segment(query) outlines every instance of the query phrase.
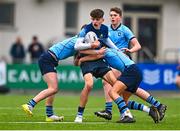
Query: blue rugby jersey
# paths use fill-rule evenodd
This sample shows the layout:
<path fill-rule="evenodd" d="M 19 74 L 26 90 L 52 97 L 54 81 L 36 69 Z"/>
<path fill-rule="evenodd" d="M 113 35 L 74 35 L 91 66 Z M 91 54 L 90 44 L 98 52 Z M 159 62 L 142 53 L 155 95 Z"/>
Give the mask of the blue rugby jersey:
<path fill-rule="evenodd" d="M 121 51 L 115 50 L 117 49 L 107 48 L 105 52 L 104 57 L 105 60 L 111 67 L 116 69 L 122 72 L 123 72 L 125 68 L 133 64 L 135 64 L 134 61 L 133 61 Z"/>
<path fill-rule="evenodd" d="M 134 38 L 135 37 L 131 30 L 126 26 L 122 24 L 121 24 L 115 29 L 113 29 L 111 25 L 109 26 L 108 27 L 109 33 L 108 35 L 111 40 L 119 49 L 124 48 L 129 48 L 129 44 L 130 40 Z"/>
<path fill-rule="evenodd" d="M 71 56 L 73 56 L 76 51 L 74 48 L 74 46 L 77 40 L 77 36 L 76 36 L 69 38 L 61 42 L 56 43 L 56 44 L 49 48 L 49 50 L 53 52 L 56 56 L 58 60 L 62 60 Z"/>
<path fill-rule="evenodd" d="M 91 31 L 95 33 L 97 36 L 101 44 L 102 47 L 105 41 L 108 37 L 108 27 L 106 25 L 102 24 L 100 28 L 101 29 L 95 29 L 92 24 L 93 23 L 91 23 L 87 25 L 80 31 L 79 36 L 80 37 L 85 37 L 86 34 Z"/>

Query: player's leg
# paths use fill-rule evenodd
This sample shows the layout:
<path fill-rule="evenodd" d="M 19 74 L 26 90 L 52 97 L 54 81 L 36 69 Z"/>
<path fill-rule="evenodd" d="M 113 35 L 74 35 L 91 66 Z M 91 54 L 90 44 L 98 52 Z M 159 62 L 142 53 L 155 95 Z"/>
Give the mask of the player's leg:
<path fill-rule="evenodd" d="M 42 91 L 38 94 L 26 104 L 23 104 L 22 107 L 25 112 L 29 115 L 32 116 L 32 111 L 36 104 L 42 100 L 57 93 L 58 89 L 58 85 L 57 74 L 55 68 L 58 64 L 58 60 L 57 62 L 48 52 L 44 52 L 40 57 L 38 63 L 42 74 L 45 82 L 47 83 L 48 88 Z"/>
<path fill-rule="evenodd" d="M 155 123 L 158 123 L 159 121 L 159 114 L 157 108 L 156 108 L 153 106 L 149 107 L 143 104 L 139 103 L 135 101 L 129 100 L 129 99 L 132 94 L 131 92 L 127 91 L 126 90 L 123 94 L 123 97 L 126 103 L 126 104 L 130 110 L 136 110 L 143 111 L 147 113 L 148 113 L 149 117 L 150 115 L 151 117 Z"/>
<path fill-rule="evenodd" d="M 129 66 L 125 68 L 124 67 L 124 71 L 118 79 L 116 83 L 111 90 L 109 95 L 110 95 L 118 106 L 118 108 L 119 108 L 122 115 L 120 116 L 122 117 L 119 122 L 120 122 L 124 121 L 125 117 L 133 121 L 134 123 L 134 120 L 132 116 L 131 117 L 131 113 L 130 115 L 122 114 L 122 109 L 126 108 L 128 112 L 130 112 L 128 107 L 124 108 L 121 107 L 123 104 L 120 103 L 123 102 L 122 98 L 118 98 L 120 100 L 117 100 L 117 96 L 119 93 L 119 95 L 123 95 L 123 94 L 125 90 L 130 92 L 132 93 L 136 92 L 137 89 L 142 80 L 142 74 L 138 67 L 134 64 L 133 64 Z M 129 98 L 131 94 L 130 94 L 124 99 L 129 99 Z M 111 91 L 116 90 L 113 92 Z M 112 94 L 113 93 L 115 94 Z"/>
<path fill-rule="evenodd" d="M 103 111 L 107 112 L 105 111 L 112 113 L 112 101 L 113 101 L 109 95 L 108 94 L 108 93 L 112 87 L 109 83 L 104 80 L 102 80 L 104 92 L 106 104 L 105 102 L 105 110 Z"/>
<path fill-rule="evenodd" d="M 112 101 L 113 101 L 109 95 L 108 93 L 112 87 L 106 80 L 103 80 L 103 86 L 105 98 L 106 103 L 105 104 L 105 110 L 97 111 L 96 110 L 95 115 L 99 116 L 106 119 L 111 120 L 112 118 L 112 104 L 113 106 Z M 112 69 L 112 71 L 114 74 L 116 78 L 120 76 L 121 74 L 118 70 L 114 69 Z"/>
<path fill-rule="evenodd" d="M 54 114 L 53 108 L 53 104 L 55 95 L 53 95 L 46 98 L 46 121 L 49 122 L 59 121 L 63 121 L 64 117 L 65 116 L 58 116 Z"/>
<path fill-rule="evenodd" d="M 127 87 L 125 84 L 118 80 L 117 82 L 116 80 L 116 82 L 109 92 L 109 94 L 114 101 L 117 105 L 121 116 L 120 120 L 116 122 L 125 123 L 131 123 L 135 122 L 135 121 L 130 111 L 126 105 L 125 101 L 124 101 L 123 97 L 119 96 L 122 95 L 124 91 Z"/>
<path fill-rule="evenodd" d="M 141 98 L 150 104 L 157 108 L 158 111 L 160 116 L 160 120 L 162 120 L 164 118 L 166 110 L 167 110 L 167 106 L 161 103 L 157 100 L 151 95 L 146 91 L 144 89 L 140 88 L 138 88 L 135 94 L 139 97 Z"/>
<path fill-rule="evenodd" d="M 89 94 L 93 86 L 93 77 L 91 73 L 88 73 L 84 75 L 84 79 L 85 83 L 83 90 L 81 91 L 80 100 L 80 104 L 78 108 L 78 112 L 74 121 L 74 122 L 81 123 L 83 119 L 83 115 L 86 104 L 87 103 Z"/>
<path fill-rule="evenodd" d="M 55 72 L 51 72 L 49 73 L 48 73 L 44 75 L 44 79 L 48 86 L 48 88 L 44 90 L 39 93 L 32 99 L 26 104 L 22 105 L 24 111 L 31 116 L 33 115 L 32 112 L 33 109 L 37 103 L 46 98 L 56 93 L 57 93 L 58 89 L 57 74 Z"/>
<path fill-rule="evenodd" d="M 115 85 L 114 84 L 116 81 L 117 80 L 113 72 L 112 71 L 112 70 L 108 71 L 103 77 L 104 83 L 105 81 L 108 85 L 109 86 L 105 89 L 107 90 L 104 90 L 106 99 L 106 109 L 102 111 L 98 111 L 94 113 L 96 115 L 100 117 L 104 118 L 108 120 L 111 120 L 112 118 L 112 113 L 111 115 L 112 109 L 112 100 L 110 96 L 109 97 L 108 93 L 112 87 L 111 85 Z"/>
<path fill-rule="evenodd" d="M 99 117 L 101 117 L 105 119 L 110 120 L 112 119 L 112 101 L 113 101 L 109 95 L 108 94 L 108 93 L 112 87 L 109 83 L 104 80 L 103 81 L 103 86 L 105 98 L 106 103 L 105 101 L 105 109 L 103 110 L 98 111 L 94 112 L 95 115 Z"/>

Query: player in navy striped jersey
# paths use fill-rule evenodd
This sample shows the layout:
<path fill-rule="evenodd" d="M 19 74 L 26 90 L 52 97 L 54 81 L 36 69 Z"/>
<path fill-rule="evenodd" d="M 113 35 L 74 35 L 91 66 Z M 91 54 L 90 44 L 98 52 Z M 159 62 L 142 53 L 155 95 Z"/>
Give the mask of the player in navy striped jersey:
<path fill-rule="evenodd" d="M 85 82 L 84 88 L 83 89 L 81 93 L 80 99 L 80 103 L 78 108 L 78 112 L 75 119 L 75 122 L 80 123 L 81 123 L 83 119 L 83 115 L 86 104 L 88 100 L 88 96 L 93 86 L 93 76 L 97 77 L 96 78 L 100 77 L 113 85 L 114 84 L 116 79 L 113 73 L 106 63 L 103 59 L 98 59 L 98 60 L 82 62 L 80 66 L 82 71 Z M 104 12 L 100 9 L 95 9 L 90 12 L 91 19 L 91 23 L 85 26 L 79 34 L 79 39 L 84 40 L 84 38 L 88 32 L 94 32 L 97 36 L 98 40 L 100 43 L 100 47 L 95 49 L 97 50 L 104 46 L 104 45 L 117 50 L 118 48 L 112 42 L 108 37 L 108 27 L 102 24 L 104 20 L 103 18 Z M 120 108 L 124 108 L 121 114 L 126 114 L 127 118 L 123 117 L 121 121 L 127 123 L 134 122 L 133 116 L 131 114 L 127 106 L 125 109 L 123 104 Z M 81 54 L 81 56 L 86 56 L 84 55 L 86 51 Z M 96 55 L 96 50 L 95 52 Z"/>

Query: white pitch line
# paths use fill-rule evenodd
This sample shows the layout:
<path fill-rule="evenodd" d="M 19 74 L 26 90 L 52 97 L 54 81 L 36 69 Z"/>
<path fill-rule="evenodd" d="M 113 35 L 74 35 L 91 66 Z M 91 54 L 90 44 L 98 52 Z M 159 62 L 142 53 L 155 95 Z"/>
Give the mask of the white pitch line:
<path fill-rule="evenodd" d="M 109 122 L 85 122 L 81 123 L 69 122 L 0 122 L 0 124 L 106 124 Z"/>

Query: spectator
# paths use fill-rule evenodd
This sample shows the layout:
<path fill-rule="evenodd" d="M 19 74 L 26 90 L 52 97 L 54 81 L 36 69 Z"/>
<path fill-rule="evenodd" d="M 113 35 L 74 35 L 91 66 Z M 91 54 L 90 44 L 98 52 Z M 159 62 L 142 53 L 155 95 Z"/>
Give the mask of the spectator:
<path fill-rule="evenodd" d="M 177 67 L 178 73 L 176 77 L 176 78 L 175 82 L 177 87 L 180 88 L 180 60 L 179 63 Z"/>
<path fill-rule="evenodd" d="M 14 42 L 10 50 L 10 56 L 11 54 L 13 64 L 19 64 L 24 63 L 25 55 L 25 51 L 24 46 L 22 42 L 22 39 L 19 37 L 17 37 L 15 43 Z"/>
<path fill-rule="evenodd" d="M 33 42 L 29 45 L 28 50 L 29 54 L 30 52 L 31 58 L 31 62 L 33 63 L 37 63 L 37 61 L 40 55 L 43 53 L 44 49 L 43 45 L 38 41 L 38 37 L 37 36 L 33 36 L 32 41 Z"/>

